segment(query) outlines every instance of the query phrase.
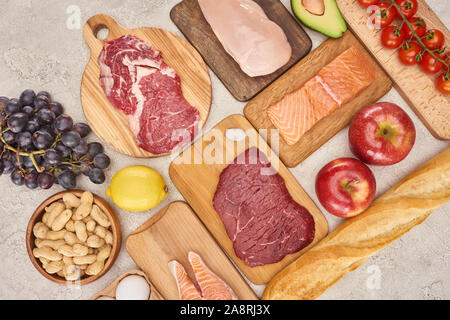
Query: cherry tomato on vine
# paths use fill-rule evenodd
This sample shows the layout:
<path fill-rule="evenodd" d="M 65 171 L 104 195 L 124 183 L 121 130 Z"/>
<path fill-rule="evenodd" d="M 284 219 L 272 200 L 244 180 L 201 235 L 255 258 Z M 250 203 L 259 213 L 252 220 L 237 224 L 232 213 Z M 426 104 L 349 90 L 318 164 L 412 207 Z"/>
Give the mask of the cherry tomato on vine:
<path fill-rule="evenodd" d="M 449 64 L 450 66 L 450 51 L 447 51 L 444 55 L 444 59 L 448 66 Z M 450 67 L 448 67 L 444 65 L 443 67 L 445 71 L 446 70 L 448 72 L 450 72 Z"/>
<path fill-rule="evenodd" d="M 430 50 L 439 49 L 443 46 L 445 41 L 445 37 L 443 33 L 439 30 L 435 29 L 431 29 L 427 31 L 425 36 L 422 40 L 423 44 Z"/>
<path fill-rule="evenodd" d="M 426 31 L 426 24 L 425 22 L 422 18 L 414 17 L 407 20 L 409 21 L 407 22 L 411 23 L 413 30 L 417 35 L 417 36 L 422 37 L 425 35 Z M 411 39 L 413 36 L 412 32 L 408 25 L 405 22 L 402 27 L 403 32 L 404 31 L 405 35 L 405 39 Z"/>
<path fill-rule="evenodd" d="M 377 4 L 378 9 L 370 10 L 369 12 L 370 16 L 370 20 L 373 25 L 380 28 L 384 28 L 391 24 L 394 19 L 396 14 L 396 10 L 394 6 L 390 3 L 386 2 L 379 2 L 381 3 Z"/>
<path fill-rule="evenodd" d="M 404 32 L 396 26 L 389 26 L 385 28 L 384 28 L 381 35 L 381 41 L 384 47 L 391 49 L 393 49 L 397 48 L 403 43 L 404 37 Z"/>
<path fill-rule="evenodd" d="M 418 44 L 414 42 L 409 42 L 411 43 L 406 43 L 399 49 L 398 54 L 400 60 L 402 64 L 407 65 L 414 65 L 420 62 L 420 56 L 419 54 L 422 52 L 422 49 L 419 44 Z"/>
<path fill-rule="evenodd" d="M 396 4 L 401 7 L 401 11 L 406 19 L 413 17 L 416 13 L 418 9 L 418 4 L 417 0 L 395 0 Z M 402 18 L 402 17 L 398 10 L 396 10 L 396 13 L 398 17 Z"/>
<path fill-rule="evenodd" d="M 434 57 L 428 52 L 427 52 L 422 56 L 422 60 L 420 62 L 420 66 L 421 68 L 425 73 L 434 74 L 438 72 L 442 69 L 443 65 L 443 63 Z M 434 53 L 436 56 L 443 60 L 445 59 L 443 56 L 436 53 Z"/>
<path fill-rule="evenodd" d="M 450 73 L 446 72 L 445 72 L 441 74 L 440 74 L 436 81 L 436 86 L 439 91 L 445 94 L 450 94 Z"/>
<path fill-rule="evenodd" d="M 358 0 L 358 1 L 361 6 L 366 8 L 372 5 L 378 4 L 377 3 L 381 0 Z"/>

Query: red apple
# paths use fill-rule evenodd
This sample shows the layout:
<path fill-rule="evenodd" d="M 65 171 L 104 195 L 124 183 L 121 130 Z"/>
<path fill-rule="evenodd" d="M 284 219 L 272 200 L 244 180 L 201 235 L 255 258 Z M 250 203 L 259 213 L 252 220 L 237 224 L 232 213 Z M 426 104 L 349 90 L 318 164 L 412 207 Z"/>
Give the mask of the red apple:
<path fill-rule="evenodd" d="M 316 193 L 320 202 L 325 209 L 332 214 L 341 217 L 353 217 L 364 211 L 372 202 L 374 198 L 376 189 L 376 183 L 375 178 L 372 172 L 365 164 L 358 160 L 353 158 L 340 158 L 330 162 L 321 169 L 316 178 Z"/>
<path fill-rule="evenodd" d="M 407 156 L 414 145 L 416 133 L 414 124 L 405 111 L 395 104 L 386 102 L 380 102 L 364 108 L 353 119 L 349 129 L 349 135 L 350 147 L 354 155 L 364 162 L 375 165 L 391 165 L 399 162 Z"/>

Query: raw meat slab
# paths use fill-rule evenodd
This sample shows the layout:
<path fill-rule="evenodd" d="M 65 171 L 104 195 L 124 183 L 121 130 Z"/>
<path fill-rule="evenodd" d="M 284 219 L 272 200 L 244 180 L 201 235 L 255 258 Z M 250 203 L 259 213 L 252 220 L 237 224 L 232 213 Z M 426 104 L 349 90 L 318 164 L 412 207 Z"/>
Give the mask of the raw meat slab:
<path fill-rule="evenodd" d="M 277 157 L 264 140 L 245 118 L 240 115 L 233 115 L 223 120 L 177 157 L 171 164 L 169 171 L 172 181 L 197 214 L 208 229 L 247 278 L 255 284 L 265 284 L 276 274 L 323 238 L 328 233 L 328 225 L 326 219 L 292 174 Z M 227 235 L 225 227 L 213 206 L 213 199 L 219 180 L 220 173 L 240 154 L 251 146 L 255 146 L 265 153 L 270 162 L 284 180 L 288 191 L 294 200 L 308 210 L 314 218 L 315 226 L 315 236 L 313 241 L 309 246 L 298 252 L 285 256 L 280 262 L 256 267 L 249 267 L 240 259 L 236 255 L 233 248 L 233 243 Z M 227 131 L 231 129 L 241 129 L 248 135 L 241 144 L 231 140 L 231 134 L 237 130 Z M 217 157 L 215 161 L 203 156 L 208 154 Z M 224 138 L 227 134 L 230 139 Z"/>
<path fill-rule="evenodd" d="M 113 106 L 109 101 L 99 83 L 100 69 L 97 60 L 105 42 L 127 34 L 133 35 L 151 44 L 157 49 L 161 51 L 165 62 L 174 69 L 181 79 L 182 94 L 188 103 L 198 109 L 200 115 L 199 130 L 203 127 L 209 114 L 212 98 L 211 82 L 206 65 L 196 50 L 186 41 L 180 37 L 168 31 L 155 28 L 149 28 L 127 29 L 118 24 L 111 16 L 100 14 L 89 18 L 83 29 L 83 36 L 90 50 L 90 58 L 83 75 L 81 86 L 81 102 L 86 119 L 96 135 L 105 143 L 118 152 L 132 157 L 145 158 L 167 155 L 163 154 L 155 155 L 148 152 L 139 147 L 129 126 L 127 115 Z M 101 40 L 97 38 L 98 31 L 105 28 L 109 30 L 108 38 Z"/>

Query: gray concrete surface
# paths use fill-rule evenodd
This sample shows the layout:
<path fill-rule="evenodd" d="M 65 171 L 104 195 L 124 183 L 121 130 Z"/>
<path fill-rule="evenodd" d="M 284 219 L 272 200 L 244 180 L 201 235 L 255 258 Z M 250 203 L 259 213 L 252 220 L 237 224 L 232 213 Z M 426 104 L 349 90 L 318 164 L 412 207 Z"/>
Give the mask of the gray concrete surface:
<path fill-rule="evenodd" d="M 2 0 L 0 18 L 0 95 L 17 97 L 24 88 L 49 91 L 55 99 L 63 103 L 67 111 L 78 121 L 85 120 L 80 105 L 80 84 L 82 73 L 90 55 L 82 36 L 81 27 L 90 16 L 99 13 L 105 13 L 113 16 L 123 25 L 130 28 L 148 26 L 160 27 L 181 34 L 169 18 L 169 10 L 180 0 L 73 0 L 69 1 L 53 0 L 44 1 L 32 0 Z M 450 204 L 448 203 L 432 214 L 429 219 L 371 258 L 357 270 L 347 275 L 323 295 L 321 299 L 450 299 Z M 37 205 L 49 196 L 61 190 L 59 185 L 47 191 L 32 191 L 13 185 L 6 176 L 0 176 L 0 299 L 86 299 L 109 284 L 115 278 L 127 270 L 136 266 L 123 248 L 114 266 L 106 275 L 94 283 L 79 288 L 61 286 L 48 281 L 32 266 L 27 255 L 24 238 L 28 220 Z M 380 100 L 395 102 L 405 109 L 413 118 L 417 131 L 417 141 L 411 153 L 405 161 L 391 167 L 372 167 L 378 182 L 377 195 L 381 194 L 422 163 L 448 147 L 450 143 L 434 139 L 394 89 Z M 127 213 L 116 208 L 122 227 L 124 238 L 155 213 L 169 203 L 182 198 L 170 180 L 168 173 L 170 157 L 155 159 L 134 159 L 121 155 L 106 147 L 108 153 L 112 159 L 112 164 L 107 173 L 107 183 L 100 186 L 91 184 L 85 176 L 79 179 L 79 186 L 103 196 L 109 180 L 116 171 L 128 165 L 143 164 L 153 167 L 163 174 L 171 193 L 157 208 L 145 213 Z M 318 203 L 314 190 L 315 175 L 322 166 L 334 158 L 351 155 L 347 141 L 347 129 L 344 129 L 292 171 L 298 180 L 316 203 Z M 234 100 L 212 72 L 213 104 L 205 129 L 209 129 L 228 115 L 242 112 L 244 104 Z M 429 0 L 427 1 L 448 27 L 450 19 L 450 8 L 447 1 Z M 326 38 L 312 30 L 306 30 L 313 40 L 314 48 Z M 325 212 L 332 231 L 342 220 Z M 253 286 L 260 296 L 264 286 Z M 81 19 L 78 26 L 76 17 L 78 11 Z M 88 138 L 93 141 L 98 139 L 94 134 Z M 284 4 L 290 8 L 288 0 L 282 0 Z"/>

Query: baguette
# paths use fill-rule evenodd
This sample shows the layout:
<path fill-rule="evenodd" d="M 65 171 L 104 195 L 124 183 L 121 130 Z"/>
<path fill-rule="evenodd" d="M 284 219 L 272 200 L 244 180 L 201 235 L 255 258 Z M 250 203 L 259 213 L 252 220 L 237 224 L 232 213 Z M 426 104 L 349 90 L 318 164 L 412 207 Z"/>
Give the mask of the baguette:
<path fill-rule="evenodd" d="M 366 259 L 388 245 L 415 226 L 421 223 L 436 209 L 450 199 L 450 148 L 447 149 L 409 175 L 394 187 L 375 201 L 365 212 L 358 216 L 347 220 L 314 247 L 280 272 L 271 280 L 265 290 L 262 298 L 266 300 L 285 299 L 315 299 L 347 273 L 355 269 L 364 263 Z"/>

